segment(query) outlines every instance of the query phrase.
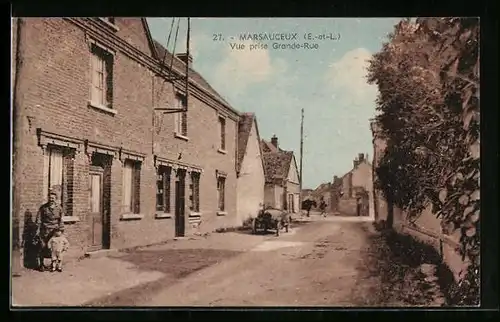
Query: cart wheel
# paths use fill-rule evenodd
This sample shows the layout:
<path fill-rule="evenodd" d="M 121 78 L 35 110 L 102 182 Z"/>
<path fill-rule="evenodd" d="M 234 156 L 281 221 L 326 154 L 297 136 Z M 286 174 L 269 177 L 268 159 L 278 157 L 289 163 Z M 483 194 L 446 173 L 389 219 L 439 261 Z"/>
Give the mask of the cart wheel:
<path fill-rule="evenodd" d="M 255 217 L 252 221 L 252 233 L 255 234 L 256 234 L 257 230 L 257 220 Z"/>

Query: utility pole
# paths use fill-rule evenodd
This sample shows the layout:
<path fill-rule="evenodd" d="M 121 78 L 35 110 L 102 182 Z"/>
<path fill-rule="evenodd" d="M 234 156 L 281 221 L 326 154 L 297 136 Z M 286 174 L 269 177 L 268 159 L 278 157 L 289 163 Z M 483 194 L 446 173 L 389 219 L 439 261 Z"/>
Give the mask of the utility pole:
<path fill-rule="evenodd" d="M 300 138 L 300 159 L 299 180 L 299 187 L 300 191 L 299 198 L 299 208 L 302 215 L 302 194 L 303 174 L 303 132 L 304 112 L 304 108 L 302 108 L 301 111 L 301 117 Z"/>
<path fill-rule="evenodd" d="M 189 67 L 190 51 L 190 35 L 191 31 L 190 24 L 190 19 L 188 16 L 187 21 L 186 50 L 186 67 L 185 74 L 186 79 L 185 86 L 186 98 L 185 96 L 186 102 L 186 112 L 188 107 L 189 86 L 189 71 L 190 65 Z"/>

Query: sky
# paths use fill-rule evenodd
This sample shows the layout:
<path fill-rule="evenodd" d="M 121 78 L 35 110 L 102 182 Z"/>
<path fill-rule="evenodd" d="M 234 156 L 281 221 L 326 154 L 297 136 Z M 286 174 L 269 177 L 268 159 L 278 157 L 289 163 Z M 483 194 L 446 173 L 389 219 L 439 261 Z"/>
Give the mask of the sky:
<path fill-rule="evenodd" d="M 352 160 L 360 153 L 366 153 L 371 162 L 373 154 L 372 138 L 369 121 L 375 114 L 375 102 L 378 92 L 377 87 L 366 83 L 366 68 L 371 55 L 379 51 L 400 18 L 191 18 L 190 51 L 193 57 L 193 66 L 232 107 L 241 112 L 254 112 L 257 118 L 260 136 L 268 141 L 275 134 L 282 149 L 293 150 L 299 167 L 301 108 L 304 109 L 303 178 L 303 188 L 315 188 L 322 183 L 331 182 L 334 175 L 342 176 L 353 168 Z M 176 19 L 170 41 L 167 47 L 167 41 L 172 21 L 172 17 L 147 19 L 153 37 L 173 52 L 176 26 L 180 20 L 175 53 L 185 52 L 186 42 L 187 18 Z M 283 40 L 258 40 L 240 39 L 245 34 L 280 34 Z M 287 46 L 308 43 L 308 48 L 273 48 L 274 43 Z M 296 34 L 296 39 L 290 39 L 292 34 Z"/>

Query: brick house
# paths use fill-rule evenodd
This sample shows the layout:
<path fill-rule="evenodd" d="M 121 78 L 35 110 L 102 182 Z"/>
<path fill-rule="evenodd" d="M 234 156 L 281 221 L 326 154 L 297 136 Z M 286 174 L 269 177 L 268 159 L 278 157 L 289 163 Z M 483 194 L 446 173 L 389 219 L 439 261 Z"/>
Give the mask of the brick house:
<path fill-rule="evenodd" d="M 265 195 L 264 202 L 265 206 L 270 206 L 279 209 L 287 210 L 292 213 L 299 213 L 301 208 L 299 204 L 300 192 L 300 187 L 299 176 L 293 151 L 286 151 L 279 148 L 278 140 L 277 136 L 273 136 L 270 142 L 261 139 L 261 145 L 263 153 L 265 170 Z"/>
<path fill-rule="evenodd" d="M 331 198 L 332 210 L 341 214 L 353 216 L 361 215 L 374 217 L 373 185 L 372 166 L 368 160 L 368 156 L 360 152 L 357 157 L 353 161 L 353 169 L 340 178 L 334 176 L 331 187 Z"/>
<path fill-rule="evenodd" d="M 198 73 L 190 69 L 188 111 L 183 113 L 165 114 L 154 108 L 174 107 L 183 108 L 186 102 L 183 75 L 192 58 L 181 55 L 173 58 L 173 79 L 161 63 L 169 64 L 172 56 L 151 37 L 146 19 L 106 17 L 102 18 L 19 18 L 16 26 L 15 84 L 13 100 L 15 114 L 14 163 L 14 218 L 19 218 L 20 232 L 33 220 L 40 205 L 46 201 L 49 189 L 57 190 L 65 213 L 66 232 L 72 246 L 69 254 L 77 256 L 90 251 L 150 244 L 193 232 L 191 223 L 202 223 L 199 229 L 203 232 L 234 223 L 236 219 L 236 152 L 239 115 Z"/>
<path fill-rule="evenodd" d="M 265 183 L 264 164 L 260 142 L 261 143 L 256 116 L 252 113 L 243 113 L 241 116 L 238 129 L 238 147 L 237 170 L 237 214 L 238 220 L 237 225 L 241 224 L 250 217 L 255 217 L 262 206 L 264 202 L 264 189 Z"/>

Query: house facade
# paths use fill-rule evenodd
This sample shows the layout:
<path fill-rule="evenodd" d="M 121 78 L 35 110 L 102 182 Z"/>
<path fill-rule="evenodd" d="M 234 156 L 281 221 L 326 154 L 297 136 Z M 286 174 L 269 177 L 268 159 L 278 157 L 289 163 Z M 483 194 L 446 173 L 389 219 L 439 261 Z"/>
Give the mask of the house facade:
<path fill-rule="evenodd" d="M 258 128 L 257 119 L 253 113 L 243 113 L 240 118 L 238 130 L 238 147 L 237 170 L 237 220 L 236 225 L 241 225 L 246 220 L 251 217 L 255 217 L 262 208 L 264 201 L 264 191 L 265 181 L 264 164 L 260 142 L 261 142 Z"/>
<path fill-rule="evenodd" d="M 357 157 L 353 161 L 353 169 L 340 178 L 334 177 L 332 184 L 331 197 L 332 210 L 344 215 L 355 216 L 367 216 L 374 217 L 373 179 L 372 174 L 372 165 L 368 160 L 368 156 L 360 152 Z"/>
<path fill-rule="evenodd" d="M 328 182 L 329 183 L 323 183 L 318 186 L 312 193 L 312 198 L 310 198 L 316 202 L 316 208 L 320 209 L 319 208 L 322 199 L 326 204 L 327 206 L 326 210 L 327 212 L 331 210 L 332 202 L 331 197 L 332 199 L 331 189 L 332 191 L 332 183 Z"/>
<path fill-rule="evenodd" d="M 300 213 L 300 186 L 298 170 L 293 151 L 286 151 L 279 148 L 278 139 L 275 135 L 270 142 L 262 140 L 261 145 L 263 153 L 266 179 L 265 178 L 264 205 L 285 210 L 292 213 Z"/>
<path fill-rule="evenodd" d="M 146 20 L 142 18 L 98 18 L 19 18 L 16 27 L 16 41 L 15 84 L 13 102 L 15 114 L 14 163 L 14 217 L 19 219 L 21 232 L 34 220 L 38 209 L 47 199 L 49 190 L 56 191 L 66 215 L 63 219 L 71 245 L 70 254 L 77 255 L 90 251 L 150 244 L 194 232 L 193 225 L 198 225 L 197 230 L 206 231 L 234 223 L 236 216 L 236 170 L 238 113 L 218 95 L 202 77 L 193 70 L 189 70 L 189 92 L 186 112 L 186 96 L 184 81 L 180 80 L 191 57 L 169 55 L 151 37 Z M 177 108 L 185 112 L 164 114 L 162 108 Z M 169 73 L 163 62 L 173 63 L 173 73 Z"/>

